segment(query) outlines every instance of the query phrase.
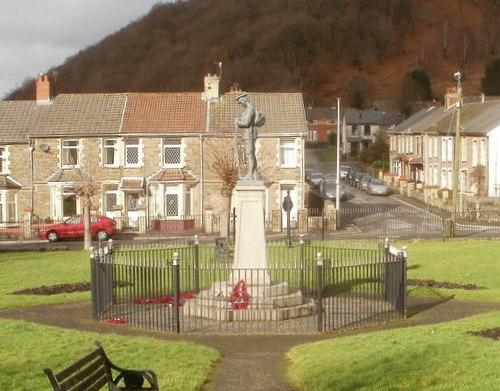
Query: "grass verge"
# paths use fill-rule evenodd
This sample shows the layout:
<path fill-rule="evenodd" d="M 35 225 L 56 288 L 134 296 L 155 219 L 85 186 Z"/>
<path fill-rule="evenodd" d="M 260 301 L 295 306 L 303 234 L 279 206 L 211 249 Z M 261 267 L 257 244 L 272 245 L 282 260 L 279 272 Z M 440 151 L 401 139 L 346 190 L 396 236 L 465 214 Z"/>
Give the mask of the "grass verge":
<path fill-rule="evenodd" d="M 322 342 L 300 345 L 288 351 L 288 375 L 291 382 L 299 390 L 331 390 L 342 391 L 355 390 L 359 391 L 390 390 L 439 391 L 496 390 L 500 389 L 500 380 L 497 369 L 500 364 L 499 342 L 494 340 L 469 334 L 472 332 L 500 326 L 499 311 L 456 321 L 442 324 L 368 333 L 350 337 L 337 338 Z"/>
<path fill-rule="evenodd" d="M 26 322 L 0 319 L 0 343 L 2 355 L 0 362 L 0 372 L 9 376 L 0 376 L 0 390 L 49 390 L 50 382 L 42 370 L 47 367 L 60 371 L 95 348 L 94 340 L 100 340 L 110 357 L 117 365 L 127 368 L 153 369 L 157 373 L 160 390 L 199 390 L 211 373 L 214 363 L 221 358 L 214 349 L 188 342 L 173 342 L 143 337 L 120 336 L 112 334 L 100 334 L 63 329 Z"/>

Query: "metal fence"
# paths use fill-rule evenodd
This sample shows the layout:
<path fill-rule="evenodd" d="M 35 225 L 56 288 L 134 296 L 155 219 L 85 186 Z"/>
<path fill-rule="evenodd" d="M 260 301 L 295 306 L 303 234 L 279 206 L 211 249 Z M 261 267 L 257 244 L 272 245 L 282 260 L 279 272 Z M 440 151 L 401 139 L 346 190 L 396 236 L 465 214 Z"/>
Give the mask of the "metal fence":
<path fill-rule="evenodd" d="M 400 319 L 406 317 L 406 252 L 395 249 L 387 242 L 362 248 L 329 247 L 304 240 L 292 246 L 281 243 L 267 244 L 267 269 L 234 269 L 229 247 L 223 254 L 216 246 L 196 241 L 189 243 L 179 243 L 161 247 L 145 246 L 112 249 L 109 245 L 91 252 L 92 294 L 93 318 L 110 323 L 125 323 L 131 326 L 165 332 L 188 333 L 243 334 L 330 332 L 334 330 Z"/>
<path fill-rule="evenodd" d="M 334 211 L 306 209 L 300 210 L 287 227 L 282 211 L 274 211 L 265 218 L 266 236 L 274 240 L 287 238 L 291 241 L 298 241 L 302 235 L 324 240 L 382 240 L 388 236 L 391 240 L 406 239 L 433 239 L 446 240 L 450 238 L 500 238 L 500 209 L 475 209 L 456 212 L 456 219 L 452 221 L 450 211 L 436 208 L 418 209 L 400 205 L 391 209 L 364 208 L 354 209 L 343 209 L 338 212 Z M 211 214 L 206 216 L 188 216 L 176 220 L 148 219 L 144 218 L 131 221 L 125 218 L 120 219 L 118 239 L 143 239 L 160 242 L 181 237 L 190 237 L 197 235 L 213 239 L 221 236 L 220 227 L 222 223 L 219 215 Z M 16 244 L 29 242 L 34 246 L 45 244 L 47 240 L 39 238 L 37 232 L 41 228 L 50 226 L 51 222 L 39 221 L 37 223 L 21 222 L 0 223 L 0 248 L 15 248 Z M 231 242 L 234 236 L 235 216 L 231 213 L 230 229 L 227 241 Z"/>

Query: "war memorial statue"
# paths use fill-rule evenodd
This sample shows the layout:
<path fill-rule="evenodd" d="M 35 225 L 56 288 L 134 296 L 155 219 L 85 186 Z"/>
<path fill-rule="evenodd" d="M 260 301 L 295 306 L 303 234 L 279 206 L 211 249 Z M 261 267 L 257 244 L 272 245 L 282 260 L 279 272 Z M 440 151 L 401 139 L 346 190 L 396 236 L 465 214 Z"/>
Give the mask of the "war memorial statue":
<path fill-rule="evenodd" d="M 265 116 L 254 105 L 249 99 L 247 92 L 241 92 L 236 97 L 236 101 L 244 107 L 244 110 L 240 117 L 235 119 L 236 127 L 243 130 L 243 135 L 242 137 L 244 146 L 247 171 L 245 175 L 239 179 L 246 180 L 252 181 L 257 180 L 257 164 L 255 148 L 255 144 L 257 136 L 257 128 L 263 125 L 265 121 Z M 239 162 L 239 168 L 241 174 L 241 162 Z"/>

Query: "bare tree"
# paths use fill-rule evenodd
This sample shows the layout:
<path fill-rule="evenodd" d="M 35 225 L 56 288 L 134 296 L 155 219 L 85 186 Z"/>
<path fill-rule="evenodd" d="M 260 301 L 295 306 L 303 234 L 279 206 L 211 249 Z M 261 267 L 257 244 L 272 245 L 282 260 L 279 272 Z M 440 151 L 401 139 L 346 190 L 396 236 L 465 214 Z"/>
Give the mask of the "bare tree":
<path fill-rule="evenodd" d="M 82 157 L 79 168 L 76 169 L 75 174 L 75 180 L 74 187 L 76 195 L 81 199 L 83 206 L 84 236 L 84 249 L 88 250 L 92 246 L 91 228 L 90 230 L 91 220 L 91 213 L 92 197 L 100 193 L 100 189 L 95 174 L 98 163 L 97 157 L 93 151 L 89 151 Z"/>
<path fill-rule="evenodd" d="M 239 178 L 239 173 L 236 152 L 234 151 L 234 147 L 228 148 L 229 140 L 225 142 L 222 140 L 212 140 L 207 143 L 206 160 L 208 169 L 216 175 L 222 182 L 220 193 L 225 199 L 224 205 L 225 206 L 222 211 L 222 220 L 224 223 L 221 227 L 221 235 L 225 237 L 229 236 L 231 201 L 231 196 Z"/>

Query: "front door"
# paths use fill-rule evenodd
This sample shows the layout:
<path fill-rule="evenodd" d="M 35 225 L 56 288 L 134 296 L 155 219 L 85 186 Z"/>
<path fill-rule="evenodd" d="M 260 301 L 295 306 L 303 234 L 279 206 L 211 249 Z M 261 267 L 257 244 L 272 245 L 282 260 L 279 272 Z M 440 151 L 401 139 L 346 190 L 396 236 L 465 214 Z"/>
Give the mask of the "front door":
<path fill-rule="evenodd" d="M 139 193 L 125 193 L 126 205 L 126 215 L 129 227 L 135 228 L 139 226 L 139 213 L 137 208 L 139 199 Z"/>

